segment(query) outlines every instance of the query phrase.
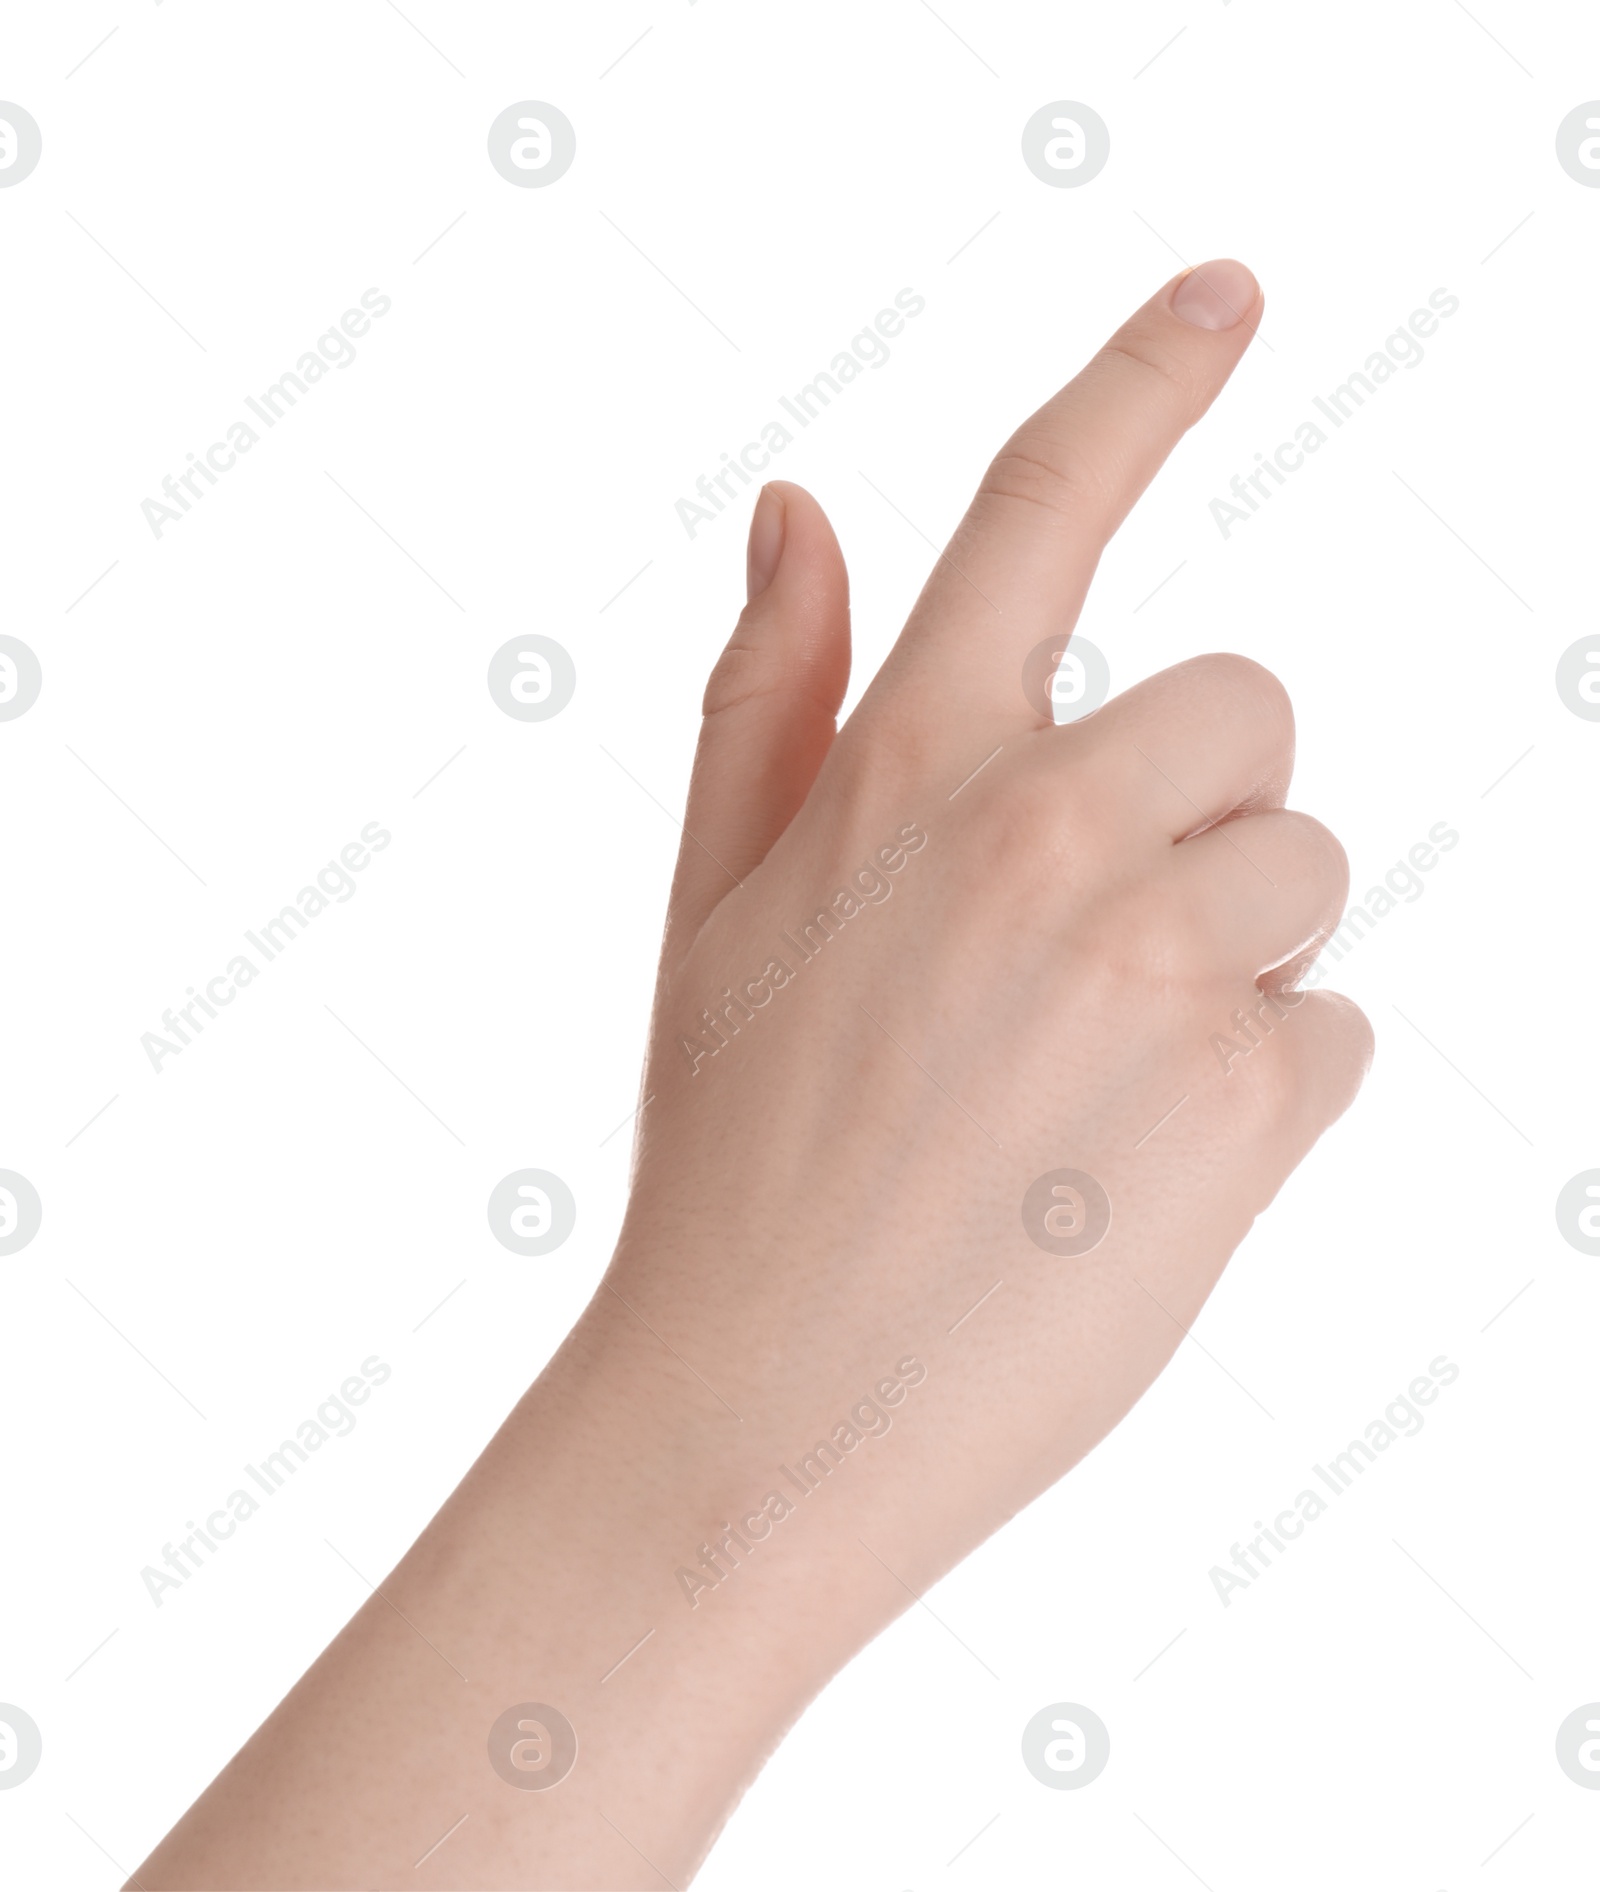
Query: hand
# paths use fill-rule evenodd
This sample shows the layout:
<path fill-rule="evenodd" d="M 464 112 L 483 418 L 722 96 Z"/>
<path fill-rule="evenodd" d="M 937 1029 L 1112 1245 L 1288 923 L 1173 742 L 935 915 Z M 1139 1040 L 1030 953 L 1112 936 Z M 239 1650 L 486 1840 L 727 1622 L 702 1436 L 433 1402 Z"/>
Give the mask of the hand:
<path fill-rule="evenodd" d="M 1371 1054 L 1367 1021 L 1342 998 L 1288 989 L 1345 905 L 1345 857 L 1323 826 L 1283 807 L 1294 751 L 1290 705 L 1271 674 L 1239 656 L 1199 656 L 1135 687 L 1078 723 L 1056 728 L 1022 688 L 1029 652 L 1071 632 L 1102 547 L 1179 438 L 1206 410 L 1249 343 L 1263 304 L 1249 272 L 1221 262 L 1166 286 L 999 453 L 881 673 L 835 738 L 849 661 L 846 573 L 824 514 L 797 486 L 767 487 L 751 526 L 749 603 L 711 680 L 663 951 L 629 1209 L 614 1263 L 575 1333 L 405 1562 L 139 1874 L 155 1884 L 683 1884 L 782 1731 L 834 1671 L 924 1589 L 1102 1438 L 1162 1369 L 1253 1219 L 1356 1091 Z M 514 1792 L 484 1759 L 490 1723 L 522 1700 L 554 1704 L 577 1731 L 578 1761 L 557 1792 Z M 415 1856 L 465 1811 L 472 1817 L 419 1868 Z"/>
<path fill-rule="evenodd" d="M 832 735 L 849 663 L 845 570 L 821 509 L 797 486 L 768 486 L 752 522 L 750 602 L 710 682 L 662 962 L 632 1200 L 609 1284 L 741 1414 L 754 1487 L 819 1440 L 908 1355 L 926 1371 L 926 1387 L 896 1396 L 895 1437 L 829 1469 L 823 1554 L 838 1576 L 892 1611 L 895 1583 L 865 1563 L 857 1532 L 919 1590 L 1070 1467 L 1119 1419 L 1166 1362 L 1253 1219 L 1355 1092 L 1371 1055 L 1366 1020 L 1341 997 L 1285 991 L 1344 910 L 1344 851 L 1320 823 L 1283 807 L 1293 760 L 1293 713 L 1278 681 L 1243 657 L 1201 656 L 1148 680 L 1076 724 L 1051 726 L 1022 688 L 1024 662 L 1042 639 L 1067 640 L 1104 544 L 1183 432 L 1206 410 L 1248 343 L 1262 306 L 1242 266 L 1218 264 L 1165 288 L 999 454 L 889 659 L 842 732 Z M 715 1608 L 721 1583 L 701 1568 L 694 1606 Z M 708 1430 L 733 1423 L 702 1389 Z M 1043 1184 L 1062 1169 L 1093 1180 Z"/>

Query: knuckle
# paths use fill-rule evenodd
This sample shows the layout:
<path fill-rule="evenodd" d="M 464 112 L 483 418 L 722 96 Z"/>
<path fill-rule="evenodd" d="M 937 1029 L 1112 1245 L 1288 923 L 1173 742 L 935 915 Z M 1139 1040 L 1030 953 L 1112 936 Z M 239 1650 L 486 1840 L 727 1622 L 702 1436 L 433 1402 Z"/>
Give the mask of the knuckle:
<path fill-rule="evenodd" d="M 1243 1105 L 1260 1132 L 1284 1134 L 1297 1148 L 1310 1144 L 1349 1105 L 1370 1067 L 1373 1045 L 1372 1028 L 1359 1008 L 1338 994 L 1318 991 L 1256 995 L 1254 1009 L 1245 1012 L 1259 1035 L 1259 1043 L 1250 1054 L 1232 1063 Z"/>
<path fill-rule="evenodd" d="M 1279 818 L 1285 825 L 1296 865 L 1307 881 L 1341 908 L 1349 889 L 1350 875 L 1348 854 L 1338 837 L 1316 818 L 1298 811 L 1284 811 Z"/>
<path fill-rule="evenodd" d="M 1149 948 L 1151 969 L 1168 976 L 1179 964 L 1182 926 L 1177 902 L 1162 878 L 1148 871 L 1148 862 L 1130 855 L 1125 799 L 1087 747 L 1075 751 L 1051 739 L 1065 732 L 1046 731 L 1037 746 L 991 766 L 967 793 L 965 830 L 983 883 L 996 891 L 1024 928 L 1036 922 L 1053 933 L 1065 930 L 1081 934 L 1080 947 L 1099 957 L 1102 949 L 1127 937 Z"/>
<path fill-rule="evenodd" d="M 1300 1006 L 1287 1004 L 1285 995 L 1265 996 L 1255 989 L 1231 1014 L 1211 1042 L 1226 1063 L 1226 1083 L 1257 1130 L 1296 1123 L 1306 1088 L 1302 1077 L 1297 1043 Z"/>
<path fill-rule="evenodd" d="M 1371 1023 L 1362 1008 L 1342 995 L 1331 993 L 1319 994 L 1333 1018 L 1334 1028 L 1330 1033 L 1333 1043 L 1332 1055 L 1337 1061 L 1337 1067 L 1347 1088 L 1346 1102 L 1360 1086 L 1372 1064 L 1375 1051 L 1375 1034 Z"/>
<path fill-rule="evenodd" d="M 1231 843 L 1272 884 L 1280 904 L 1287 899 L 1300 909 L 1310 902 L 1332 908 L 1336 901 L 1341 905 L 1349 884 L 1349 861 L 1342 843 L 1322 822 L 1296 809 L 1271 809 L 1225 819 L 1204 832 Z M 1213 860 L 1225 866 L 1230 864 L 1213 848 L 1207 850 Z"/>
<path fill-rule="evenodd" d="M 702 701 L 702 717 L 713 718 L 775 688 L 780 679 L 757 643 L 747 640 L 743 619 L 719 657 L 708 678 Z"/>
<path fill-rule="evenodd" d="M 1273 672 L 1254 660 L 1236 653 L 1220 652 L 1201 655 L 1174 666 L 1168 674 L 1175 679 L 1181 699 L 1198 697 L 1231 706 L 1247 722 L 1261 727 L 1272 746 L 1292 753 L 1295 739 L 1295 716 L 1288 690 Z"/>
<path fill-rule="evenodd" d="M 702 697 L 702 719 L 714 720 L 747 705 L 777 697 L 797 714 L 815 714 L 831 723 L 835 712 L 809 666 L 785 661 L 783 638 L 772 635 L 777 627 L 768 619 L 761 618 L 753 607 L 742 613 L 734 632 L 711 671 Z"/>
<path fill-rule="evenodd" d="M 1292 717 L 1292 705 L 1287 690 L 1275 673 L 1255 660 L 1234 652 L 1215 652 L 1199 656 L 1189 661 L 1214 680 L 1219 687 L 1236 696 L 1257 703 L 1265 710 Z"/>
<path fill-rule="evenodd" d="M 1201 382 L 1178 356 L 1162 348 L 1148 337 L 1126 332 L 1122 337 L 1107 343 L 1101 352 L 1100 359 L 1106 370 L 1144 384 L 1165 401 L 1176 403 L 1186 427 L 1199 416 L 1205 404 Z"/>
<path fill-rule="evenodd" d="M 1342 1109 L 1366 1075 L 1374 1054 L 1375 1039 L 1372 1025 L 1362 1009 L 1341 993 L 1321 990 L 1305 994 L 1302 1008 L 1308 1029 L 1301 1035 L 1314 1040 L 1307 1059 L 1323 1082 L 1321 1086 L 1344 1100 L 1337 1106 Z"/>
<path fill-rule="evenodd" d="M 979 498 L 1033 504 L 1056 516 L 1105 517 L 1111 509 L 1111 497 L 1105 475 L 1087 458 L 1060 443 L 1023 435 L 1008 443 L 993 459 L 979 488 Z"/>
<path fill-rule="evenodd" d="M 1042 769 L 1019 757 L 1007 768 L 999 759 L 966 793 L 970 798 L 965 830 L 981 883 L 993 891 L 1018 927 L 1060 929 L 1064 904 L 1085 917 L 1104 916 L 1104 899 L 1125 867 L 1119 829 L 1099 800 L 1093 772 L 1055 765 Z"/>

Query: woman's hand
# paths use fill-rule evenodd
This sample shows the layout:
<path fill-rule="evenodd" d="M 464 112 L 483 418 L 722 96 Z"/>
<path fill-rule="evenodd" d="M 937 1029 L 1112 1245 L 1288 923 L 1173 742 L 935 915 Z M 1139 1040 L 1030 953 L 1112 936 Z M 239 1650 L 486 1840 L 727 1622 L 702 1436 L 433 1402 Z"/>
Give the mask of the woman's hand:
<path fill-rule="evenodd" d="M 1105 542 L 1179 438 L 1205 411 L 1248 344 L 1262 307 L 1243 266 L 1221 262 L 1167 286 L 999 453 L 888 661 L 837 738 L 832 728 L 849 667 L 846 579 L 835 540 L 816 502 L 793 485 L 767 487 L 752 522 L 750 602 L 711 680 L 665 942 L 629 1214 L 608 1284 L 700 1372 L 705 1435 L 749 1453 L 751 1498 L 911 1355 L 927 1374 L 894 1415 L 894 1435 L 830 1469 L 819 1549 L 833 1573 L 892 1614 L 906 1596 L 864 1557 L 858 1534 L 919 1590 L 1057 1478 L 1113 1426 L 1164 1365 L 1253 1219 L 1355 1092 L 1371 1055 L 1366 1020 L 1343 998 L 1283 991 L 1344 910 L 1344 850 L 1318 821 L 1283 808 L 1293 760 L 1293 713 L 1277 680 L 1240 656 L 1197 656 L 1060 728 L 1042 713 L 1036 646 L 1065 646 Z M 715 1610 L 722 1585 L 701 1569 L 693 1606 Z"/>
<path fill-rule="evenodd" d="M 1169 283 L 997 456 L 886 664 L 836 737 L 849 660 L 846 573 L 821 509 L 797 486 L 766 488 L 751 527 L 749 604 L 711 680 L 662 957 L 628 1216 L 613 1265 L 573 1335 L 397 1571 L 139 1872 L 142 1885 L 683 1885 L 781 1733 L 832 1673 L 922 1591 L 1101 1439 L 1165 1365 L 1246 1229 L 1357 1089 L 1371 1053 L 1367 1021 L 1344 999 L 1286 989 L 1343 910 L 1343 850 L 1318 822 L 1283 808 L 1294 750 L 1290 705 L 1272 675 L 1242 657 L 1197 656 L 1060 728 L 1041 696 L 1109 536 L 1248 346 L 1263 305 L 1248 271 L 1220 262 Z"/>

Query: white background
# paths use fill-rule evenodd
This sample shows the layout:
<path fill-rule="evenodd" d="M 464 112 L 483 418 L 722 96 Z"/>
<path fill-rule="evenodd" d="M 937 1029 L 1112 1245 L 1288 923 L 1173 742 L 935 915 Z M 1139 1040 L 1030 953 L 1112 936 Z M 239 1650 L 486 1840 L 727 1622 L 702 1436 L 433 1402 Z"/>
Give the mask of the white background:
<path fill-rule="evenodd" d="M 14 10 L 0 83 L 44 128 L 40 168 L 0 198 L 5 390 L 0 628 L 39 653 L 44 693 L 0 734 L 5 950 L 0 1162 L 38 1187 L 43 1231 L 0 1265 L 6 1500 L 0 1693 L 43 1727 L 44 1764 L 0 1805 L 0 1857 L 19 1886 L 108 1887 L 159 1837 L 366 1594 L 400 1554 L 582 1307 L 618 1225 L 651 968 L 704 677 L 739 608 L 747 502 L 688 538 L 673 508 L 906 286 L 928 307 L 771 469 L 819 493 L 853 567 L 858 691 L 893 637 L 989 451 L 1183 260 L 1245 257 L 1269 295 L 1261 340 L 1109 552 L 1083 623 L 1122 687 L 1196 651 L 1242 650 L 1284 678 L 1300 716 L 1296 800 L 1342 835 L 1358 897 L 1442 820 L 1461 841 L 1336 971 L 1375 1022 L 1379 1054 L 1365 1093 L 1260 1223 L 1161 1383 L 1089 1461 L 939 1587 L 914 1609 L 827 1690 L 734 1817 L 699 1884 L 734 1887 L 1570 1887 L 1593 1884 L 1600 1804 L 1556 1767 L 1555 1727 L 1600 1692 L 1594 1503 L 1596 1270 L 1556 1229 L 1557 1190 L 1600 1159 L 1592 973 L 1597 725 L 1568 713 L 1553 688 L 1557 656 L 1594 627 L 1596 192 L 1557 166 L 1555 126 L 1600 89 L 1600 16 L 1550 4 L 1052 6 L 961 0 L 553 7 L 373 0 L 246 7 L 122 3 Z M 158 1610 L 139 1575 L 372 1353 L 394 1370 L 341 1438 Z M 1460 1379 L 1269 1573 L 1223 1608 L 1206 1573 L 1443 1353 Z M 139 1040 L 372 820 L 394 838 L 337 905 L 157 1076 Z M 1224 540 L 1207 507 L 1442 286 L 1460 311 L 1250 522 Z M 139 510 L 373 286 L 393 300 L 357 351 L 158 541 Z M 550 1260 L 518 1261 L 488 1231 L 490 1187 L 523 1165 L 560 1173 L 578 1197 L 577 1234 Z M 1056 1700 L 1087 1702 L 1111 1728 L 1111 1766 L 1084 1792 L 1049 1792 L 1020 1763 L 1022 1724 Z M 578 161 L 551 189 L 514 190 L 486 161 L 489 121 L 525 98 L 553 101 L 577 126 Z M 1111 126 L 1111 162 L 1083 189 L 1047 189 L 1021 163 L 1022 123 L 1058 98 L 1088 101 Z M 510 721 L 484 687 L 491 653 L 531 629 L 574 653 L 578 696 L 550 723 Z"/>

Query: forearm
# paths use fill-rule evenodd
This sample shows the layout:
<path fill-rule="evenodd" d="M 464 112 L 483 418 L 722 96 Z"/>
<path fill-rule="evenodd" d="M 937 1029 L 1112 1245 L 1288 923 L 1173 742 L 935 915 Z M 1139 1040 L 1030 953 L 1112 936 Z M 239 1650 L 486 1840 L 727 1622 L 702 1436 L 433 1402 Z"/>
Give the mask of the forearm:
<path fill-rule="evenodd" d="M 750 1780 L 817 1687 L 908 1600 L 877 1583 L 862 1598 L 836 1580 L 837 1530 L 776 1468 L 813 1442 L 769 1439 L 757 1410 L 735 1417 L 607 1287 L 408 1555 L 137 1873 L 141 1886 L 269 1887 L 470 1884 L 484 1887 L 684 1885 Z M 541 1769 L 510 1766 L 514 1729 L 496 1743 L 515 1787 L 490 1764 L 490 1730 L 509 1708 L 532 1701 L 556 1708 L 576 1733 L 577 1763 L 552 1787 L 563 1754 Z M 762 1506 L 776 1485 L 789 1493 L 781 1522 Z M 540 1760 L 538 1735 L 520 1758 Z"/>

